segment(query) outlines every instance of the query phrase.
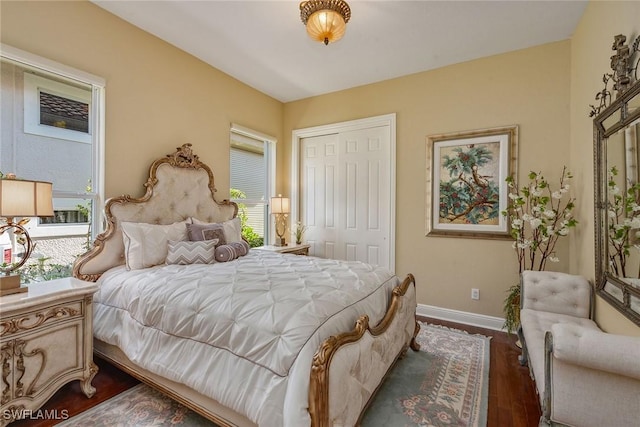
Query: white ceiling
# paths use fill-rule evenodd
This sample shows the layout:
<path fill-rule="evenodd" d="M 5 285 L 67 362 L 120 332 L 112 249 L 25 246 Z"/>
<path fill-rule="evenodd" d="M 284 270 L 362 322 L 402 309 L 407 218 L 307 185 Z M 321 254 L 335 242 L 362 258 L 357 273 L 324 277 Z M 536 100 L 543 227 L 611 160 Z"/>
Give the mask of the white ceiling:
<path fill-rule="evenodd" d="M 160 1 L 123 1 L 93 0 L 95 4 L 195 56 L 252 87 L 283 102 L 291 101 L 437 68 L 474 59 L 570 38 L 586 6 L 587 1 L 545 1 L 541 0 L 477 1 L 348 1 L 352 11 L 352 16 L 343 39 L 329 46 L 310 40 L 299 17 L 299 2 L 290 0 L 272 1 L 219 0 L 199 1 L 164 0 Z"/>

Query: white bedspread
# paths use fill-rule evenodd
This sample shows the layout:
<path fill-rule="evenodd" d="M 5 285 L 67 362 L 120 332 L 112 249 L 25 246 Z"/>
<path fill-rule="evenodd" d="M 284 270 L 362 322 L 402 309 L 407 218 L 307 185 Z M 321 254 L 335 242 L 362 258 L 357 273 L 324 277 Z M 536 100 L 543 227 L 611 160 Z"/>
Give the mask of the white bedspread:
<path fill-rule="evenodd" d="M 248 255 L 232 262 L 207 265 L 171 265 L 128 271 L 123 266 L 108 270 L 99 281 L 100 288 L 94 298 L 94 334 L 96 338 L 121 348 L 132 361 L 150 371 L 186 385 L 245 415 L 261 426 L 309 426 L 308 403 L 308 387 L 312 356 L 324 339 L 331 335 L 351 330 L 360 314 L 368 314 L 371 324 L 378 324 L 387 309 L 391 289 L 399 283 L 397 277 L 387 270 L 358 262 L 348 262 L 252 250 Z"/>

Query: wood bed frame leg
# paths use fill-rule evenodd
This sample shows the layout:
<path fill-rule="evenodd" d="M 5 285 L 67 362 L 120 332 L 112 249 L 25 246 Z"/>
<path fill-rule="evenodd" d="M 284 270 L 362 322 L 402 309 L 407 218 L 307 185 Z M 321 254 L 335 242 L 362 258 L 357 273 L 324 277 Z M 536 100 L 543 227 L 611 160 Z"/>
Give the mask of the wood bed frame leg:
<path fill-rule="evenodd" d="M 415 327 L 414 334 L 410 342 L 410 348 L 415 351 L 419 351 L 420 349 L 420 344 L 416 341 L 416 337 L 418 334 L 420 330 L 420 326 L 417 320 L 415 322 Z"/>

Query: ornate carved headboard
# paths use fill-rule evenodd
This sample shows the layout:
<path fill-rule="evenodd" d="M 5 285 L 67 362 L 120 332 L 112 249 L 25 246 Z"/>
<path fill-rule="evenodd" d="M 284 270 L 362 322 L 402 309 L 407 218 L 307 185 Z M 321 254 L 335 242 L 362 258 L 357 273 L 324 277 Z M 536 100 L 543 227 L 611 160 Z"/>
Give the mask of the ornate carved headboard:
<path fill-rule="evenodd" d="M 193 217 L 206 222 L 221 222 L 237 216 L 238 208 L 236 204 L 227 200 L 218 203 L 214 196 L 215 190 L 213 173 L 209 167 L 198 160 L 198 156 L 192 153 L 191 144 L 183 144 L 177 151 L 153 162 L 150 167 L 149 178 L 145 184 L 146 192 L 140 199 L 125 195 L 109 199 L 105 205 L 106 230 L 97 237 L 91 249 L 75 261 L 73 269 L 73 276 L 88 281 L 96 281 L 106 270 L 125 263 L 124 254 L 124 247 L 120 223 L 124 221 L 157 224 L 170 224 Z"/>

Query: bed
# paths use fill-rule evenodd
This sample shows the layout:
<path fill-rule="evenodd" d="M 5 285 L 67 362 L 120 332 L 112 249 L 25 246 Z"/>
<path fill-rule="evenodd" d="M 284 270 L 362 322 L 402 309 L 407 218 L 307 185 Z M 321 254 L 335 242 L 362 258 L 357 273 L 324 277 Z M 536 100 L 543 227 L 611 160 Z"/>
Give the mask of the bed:
<path fill-rule="evenodd" d="M 415 280 L 411 273 L 402 280 L 387 270 L 368 264 L 246 249 L 239 236 L 238 206 L 230 200 L 216 201 L 213 172 L 193 152 L 190 144 L 184 144 L 173 153 L 152 162 L 143 197 L 118 196 L 105 203 L 106 230 L 96 238 L 92 248 L 74 263 L 73 276 L 99 284 L 94 300 L 94 353 L 216 423 L 223 426 L 356 426 L 387 373 L 408 348 L 419 350 L 415 340 L 419 328 L 416 318 Z M 232 256 L 225 255 L 225 248 L 235 248 Z M 193 238 L 194 229 L 205 238 Z M 212 252 L 217 259 L 206 258 Z"/>

